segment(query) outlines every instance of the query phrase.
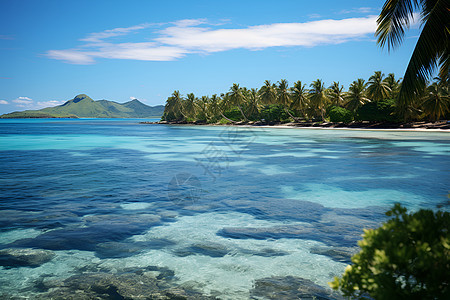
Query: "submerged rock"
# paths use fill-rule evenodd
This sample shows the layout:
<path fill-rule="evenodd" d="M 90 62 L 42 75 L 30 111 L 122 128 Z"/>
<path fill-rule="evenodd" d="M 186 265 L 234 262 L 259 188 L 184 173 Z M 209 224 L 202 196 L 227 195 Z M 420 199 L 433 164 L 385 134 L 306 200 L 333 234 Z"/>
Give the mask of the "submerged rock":
<path fill-rule="evenodd" d="M 331 210 L 323 206 L 323 205 L 308 201 L 285 199 L 275 199 L 262 197 L 256 201 L 248 200 L 225 200 L 224 203 L 229 206 L 235 208 L 237 211 L 250 214 L 259 219 L 275 219 L 286 220 L 286 219 L 303 222 L 314 222 L 320 219 L 324 213 L 325 213 Z"/>
<path fill-rule="evenodd" d="M 59 210 L 53 210 L 37 212 L 32 211 L 20 210 L 6 210 L 0 211 L 0 228 L 7 228 L 13 224 L 15 228 L 19 227 L 24 228 L 45 229 L 45 230 L 63 227 L 68 224 L 73 224 L 79 222 L 79 219 L 77 215 L 69 211 Z"/>
<path fill-rule="evenodd" d="M 53 251 L 37 249 L 17 249 L 9 248 L 7 249 L 0 250 L 0 265 L 8 268 L 19 267 L 37 267 L 53 259 L 55 255 Z"/>
<path fill-rule="evenodd" d="M 285 251 L 268 248 L 263 248 L 265 249 L 258 250 L 254 250 L 244 249 L 240 251 L 245 254 L 249 254 L 257 256 L 267 257 L 284 256 L 288 254 L 290 254 L 289 253 Z"/>
<path fill-rule="evenodd" d="M 131 241 L 127 240 L 123 242 L 108 242 L 97 244 L 95 251 L 95 255 L 100 258 L 120 258 L 129 257 L 140 253 L 145 250 L 156 249 L 160 249 L 171 246 L 175 245 L 176 243 L 170 240 L 161 238 L 157 238 L 145 242 L 139 241 Z"/>
<path fill-rule="evenodd" d="M 227 238 L 242 239 L 274 239 L 289 238 L 311 240 L 315 240 L 334 247 L 355 247 L 361 238 L 362 228 L 373 228 L 378 227 L 384 216 L 379 207 L 373 207 L 358 209 L 326 208 L 319 204 L 306 201 L 302 201 L 285 199 L 278 201 L 268 201 L 262 198 L 261 201 L 238 200 L 234 201 L 229 200 L 227 204 L 234 206 L 238 211 L 250 214 L 260 219 L 282 220 L 289 219 L 295 221 L 302 222 L 290 225 L 263 227 L 227 227 L 223 228 L 216 233 L 219 235 Z"/>
<path fill-rule="evenodd" d="M 310 249 L 310 252 L 314 254 L 324 255 L 329 257 L 338 262 L 348 263 L 347 264 L 351 263 L 351 256 L 355 254 L 359 251 L 360 248 L 356 247 L 314 247 Z"/>
<path fill-rule="evenodd" d="M 191 255 L 204 255 L 212 257 L 222 257 L 228 254 L 229 250 L 224 246 L 220 244 L 214 243 L 198 243 L 188 247 L 176 250 L 174 253 L 179 257 L 183 257 Z"/>
<path fill-rule="evenodd" d="M 311 238 L 311 235 L 314 234 L 315 230 L 311 225 L 307 224 L 303 224 L 301 225 L 289 225 L 266 227 L 230 227 L 221 229 L 217 234 L 221 236 L 229 238 L 242 239 L 269 239 L 292 238 Z"/>
<path fill-rule="evenodd" d="M 88 216 L 83 219 L 88 226 L 84 227 L 70 227 L 49 231 L 34 238 L 18 240 L 11 244 L 13 247 L 30 247 L 53 250 L 70 250 L 74 249 L 78 250 L 93 251 L 97 251 L 97 244 L 122 241 L 131 236 L 142 233 L 151 227 L 160 224 L 160 217 L 156 215 L 148 214 L 132 215 L 98 215 Z"/>
<path fill-rule="evenodd" d="M 135 299 L 159 299 L 163 300 L 168 299 L 217 299 L 213 297 L 203 295 L 199 292 L 194 290 L 189 290 L 170 284 L 164 279 L 155 277 L 152 272 L 145 270 L 140 270 L 133 272 L 124 272 L 119 274 L 99 273 L 76 275 L 59 282 L 50 281 L 45 284 L 48 291 L 37 296 L 36 299 Z"/>
<path fill-rule="evenodd" d="M 300 299 L 305 300 L 312 299 L 318 300 L 345 299 L 337 293 L 329 289 L 324 288 L 316 284 L 309 280 L 298 277 L 290 276 L 277 276 L 273 277 L 263 278 L 256 281 L 253 288 L 250 293 L 252 299 Z"/>

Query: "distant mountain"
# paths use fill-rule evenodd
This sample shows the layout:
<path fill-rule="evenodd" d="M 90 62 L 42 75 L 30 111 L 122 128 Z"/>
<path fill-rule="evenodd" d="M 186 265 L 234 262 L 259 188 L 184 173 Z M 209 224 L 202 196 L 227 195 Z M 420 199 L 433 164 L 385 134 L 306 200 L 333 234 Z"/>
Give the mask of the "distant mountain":
<path fill-rule="evenodd" d="M 15 112 L 7 114 L 1 115 L 0 118 L 84 118 L 143 118 L 158 117 L 162 116 L 164 109 L 163 105 L 154 106 L 154 107 L 146 105 L 136 99 L 130 101 L 122 104 L 113 101 L 103 100 L 94 101 L 88 96 L 84 94 L 80 94 L 73 99 L 68 101 L 63 104 L 58 106 L 45 108 L 40 110 L 30 110 L 19 112 Z"/>

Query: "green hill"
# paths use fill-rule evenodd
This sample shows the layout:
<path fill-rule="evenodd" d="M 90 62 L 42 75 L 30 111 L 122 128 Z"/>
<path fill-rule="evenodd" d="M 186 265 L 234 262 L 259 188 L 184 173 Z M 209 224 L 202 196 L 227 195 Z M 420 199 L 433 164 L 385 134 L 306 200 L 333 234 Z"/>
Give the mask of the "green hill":
<path fill-rule="evenodd" d="M 1 115 L 0 118 L 77 118 L 75 117 L 84 118 L 142 118 L 159 117 L 163 114 L 164 106 L 160 105 L 152 107 L 144 104 L 136 99 L 122 104 L 113 101 L 103 100 L 94 101 L 88 96 L 84 94 L 80 94 L 73 99 L 68 101 L 63 104 L 58 106 L 45 108 L 40 110 L 30 110 L 19 112 L 15 112 L 7 114 Z"/>

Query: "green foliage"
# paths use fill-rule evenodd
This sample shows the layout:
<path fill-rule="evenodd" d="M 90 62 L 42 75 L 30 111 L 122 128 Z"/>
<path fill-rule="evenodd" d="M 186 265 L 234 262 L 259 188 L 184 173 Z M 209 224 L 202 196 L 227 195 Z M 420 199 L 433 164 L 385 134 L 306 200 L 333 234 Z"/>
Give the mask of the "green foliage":
<path fill-rule="evenodd" d="M 382 78 L 384 78 L 384 74 L 380 71 L 376 71 L 369 79 L 367 89 L 367 93 L 369 97 L 372 101 L 379 101 L 385 99 L 387 99 L 391 93 L 392 92 L 388 82 L 387 81 Z"/>
<path fill-rule="evenodd" d="M 219 120 L 218 123 L 222 125 L 232 124 L 231 123 L 231 122 L 223 118 Z"/>
<path fill-rule="evenodd" d="M 233 107 L 233 108 L 225 112 L 224 113 L 225 116 L 230 119 L 234 121 L 239 121 L 243 118 L 241 112 L 237 107 Z"/>
<path fill-rule="evenodd" d="M 441 79 L 437 82 L 435 82 L 428 86 L 423 96 L 421 105 L 426 116 L 433 121 L 439 120 L 441 116 L 445 116 L 450 110 L 450 87 L 447 81 Z"/>
<path fill-rule="evenodd" d="M 352 112 L 344 108 L 337 106 L 331 106 L 328 110 L 328 116 L 330 117 L 330 121 L 333 122 L 340 122 L 349 123 L 353 120 L 353 116 Z"/>
<path fill-rule="evenodd" d="M 441 78 L 448 77 L 449 73 L 450 59 L 450 46 L 449 39 L 450 27 L 449 4 L 448 0 L 386 0 L 382 10 L 377 20 L 378 27 L 375 34 L 378 38 L 378 44 L 382 47 L 394 48 L 400 45 L 405 35 L 405 30 L 409 27 L 411 22 L 418 20 L 421 24 L 421 32 L 404 75 L 398 98 L 398 103 L 399 111 L 407 120 L 410 109 L 409 108 L 420 95 L 425 88 L 427 80 L 432 76 L 437 66 L 439 66 L 439 75 Z M 411 18 L 416 10 L 420 18 Z"/>
<path fill-rule="evenodd" d="M 271 104 L 273 105 L 267 105 L 263 107 L 260 113 L 260 118 L 265 120 L 267 122 L 280 122 L 280 121 L 288 119 L 289 117 L 284 109 L 282 105 L 275 105 Z"/>
<path fill-rule="evenodd" d="M 354 112 L 363 105 L 371 100 L 367 98 L 367 92 L 366 90 L 367 84 L 364 79 L 360 78 L 351 83 L 349 87 L 349 90 L 346 96 L 347 100 L 346 105 L 345 103 L 346 108 Z"/>
<path fill-rule="evenodd" d="M 29 111 L 15 112 L 14 112 L 6 114 L 0 116 L 0 118 L 10 119 L 21 118 L 79 118 L 75 115 L 71 114 L 52 114 L 40 111 L 36 111 L 28 110 Z"/>
<path fill-rule="evenodd" d="M 386 99 L 388 100 L 383 100 L 375 102 L 369 102 L 365 104 L 357 110 L 357 118 L 364 121 L 387 122 L 396 122 L 397 120 L 395 113 L 396 108 L 395 107 L 395 100 L 391 99 Z"/>
<path fill-rule="evenodd" d="M 325 121 L 325 117 L 330 118 L 334 122 L 350 122 L 354 119 L 366 121 L 385 122 L 399 122 L 399 116 L 405 114 L 398 111 L 397 97 L 401 83 L 392 72 L 385 79 L 382 71 L 377 71 L 370 78 L 368 84 L 364 79 L 360 78 L 352 82 L 346 92 L 340 82 L 334 82 L 327 90 L 323 81 L 319 79 L 310 84 L 310 89 L 300 81 L 295 82 L 293 87 L 289 88 L 287 80 L 280 80 L 276 85 L 267 80 L 259 89 L 242 87 L 235 82 L 227 93 L 215 94 L 198 98 L 192 93 L 183 98 L 179 91 L 175 91 L 167 100 L 162 120 L 178 122 L 199 123 L 197 122 L 216 123 L 225 118 L 230 123 L 245 121 L 256 121 L 264 119 L 270 122 L 288 122 L 292 120 L 298 122 L 302 120 Z M 427 91 L 430 98 L 416 103 L 414 109 L 417 115 L 422 112 L 422 117 L 431 121 L 442 117 L 447 118 L 450 113 L 448 105 L 448 80 L 437 85 L 431 85 Z M 433 86 L 438 86 L 439 90 L 435 92 L 430 90 Z"/>
<path fill-rule="evenodd" d="M 341 278 L 336 277 L 330 284 L 331 288 L 341 290 L 345 296 L 354 297 L 360 299 L 450 299 L 450 214 L 447 212 L 427 210 L 422 209 L 414 213 L 407 213 L 407 209 L 396 203 L 393 209 L 386 213 L 391 219 L 384 223 L 378 229 L 364 230 L 363 240 L 358 243 L 361 248 L 360 252 L 352 257 L 353 264 L 348 266 Z"/>

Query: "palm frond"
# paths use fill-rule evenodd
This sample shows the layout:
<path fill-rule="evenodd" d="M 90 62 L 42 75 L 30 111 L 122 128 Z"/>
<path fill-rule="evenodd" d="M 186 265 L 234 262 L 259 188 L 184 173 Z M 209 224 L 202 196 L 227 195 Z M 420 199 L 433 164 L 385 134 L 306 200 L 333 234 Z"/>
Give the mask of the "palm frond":
<path fill-rule="evenodd" d="M 450 65 L 450 54 L 449 47 L 447 47 L 447 49 L 444 54 L 440 57 L 439 65 L 440 65 L 439 77 L 443 79 L 448 81 L 450 76 L 449 77 Z"/>
<path fill-rule="evenodd" d="M 450 36 L 449 27 L 450 29 L 450 12 L 447 6 L 448 1 L 436 0 L 435 5 L 426 16 L 426 22 L 416 45 L 405 73 L 399 96 L 399 109 L 404 110 L 411 101 L 420 96 L 426 85 L 427 79 L 430 77 L 437 66 L 439 58 L 447 55 L 444 61 L 448 61 L 448 53 Z M 444 69 L 446 68 L 444 64 Z"/>
<path fill-rule="evenodd" d="M 419 0 L 387 0 L 384 5 L 380 14 L 377 20 L 378 27 L 375 34 L 378 38 L 377 43 L 382 47 L 387 46 L 388 50 L 390 50 L 400 45 L 403 39 L 405 32 L 405 28 L 409 27 L 413 15 L 414 9 L 419 6 Z"/>

